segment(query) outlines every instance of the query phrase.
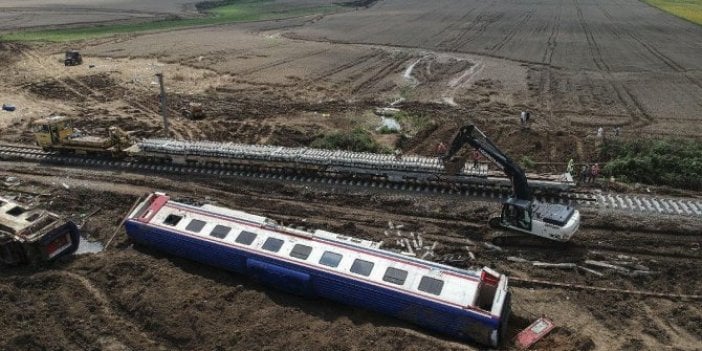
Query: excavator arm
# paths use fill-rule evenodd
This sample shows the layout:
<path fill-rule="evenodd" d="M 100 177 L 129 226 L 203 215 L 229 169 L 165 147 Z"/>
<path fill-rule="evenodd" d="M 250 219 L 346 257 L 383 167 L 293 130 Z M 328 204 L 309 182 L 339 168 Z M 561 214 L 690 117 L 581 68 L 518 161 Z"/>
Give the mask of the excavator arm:
<path fill-rule="evenodd" d="M 477 150 L 501 169 L 511 180 L 513 187 L 514 197 L 520 200 L 532 201 L 533 196 L 528 185 L 526 174 L 519 166 L 519 165 L 506 155 L 485 136 L 474 124 L 461 127 L 451 142 L 446 154 L 442 157 L 445 164 L 451 161 L 452 158 L 462 149 L 465 144 L 468 144 Z"/>

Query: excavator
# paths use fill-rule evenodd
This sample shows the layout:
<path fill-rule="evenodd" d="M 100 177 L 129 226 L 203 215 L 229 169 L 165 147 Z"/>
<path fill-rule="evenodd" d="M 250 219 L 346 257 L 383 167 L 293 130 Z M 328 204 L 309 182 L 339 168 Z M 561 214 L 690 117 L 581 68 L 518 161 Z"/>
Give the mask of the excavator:
<path fill-rule="evenodd" d="M 457 155 L 464 145 L 468 144 L 478 151 L 502 170 L 511 181 L 513 189 L 512 193 L 503 203 L 500 217 L 490 218 L 490 225 L 495 228 L 505 229 L 515 233 L 524 234 L 561 242 L 568 242 L 578 229 L 580 222 L 580 213 L 573 207 L 560 204 L 543 203 L 535 199 L 529 186 L 525 172 L 520 168 L 518 164 L 505 154 L 487 138 L 483 132 L 473 125 L 468 125 L 460 128 L 443 157 L 444 169 L 453 176 L 456 170 L 463 169 L 466 159 Z M 497 244 L 503 244 L 511 235 L 497 237 L 493 241 Z"/>

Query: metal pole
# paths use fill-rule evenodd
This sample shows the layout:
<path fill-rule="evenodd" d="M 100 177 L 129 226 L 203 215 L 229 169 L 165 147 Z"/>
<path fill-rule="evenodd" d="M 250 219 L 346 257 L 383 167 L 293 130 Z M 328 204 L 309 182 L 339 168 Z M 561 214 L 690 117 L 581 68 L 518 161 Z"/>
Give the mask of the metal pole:
<path fill-rule="evenodd" d="M 165 136 L 170 136 L 169 128 L 168 115 L 166 103 L 166 95 L 165 88 L 163 80 L 163 73 L 157 73 L 156 76 L 158 79 L 160 87 L 160 94 L 161 110 L 163 121 Z"/>

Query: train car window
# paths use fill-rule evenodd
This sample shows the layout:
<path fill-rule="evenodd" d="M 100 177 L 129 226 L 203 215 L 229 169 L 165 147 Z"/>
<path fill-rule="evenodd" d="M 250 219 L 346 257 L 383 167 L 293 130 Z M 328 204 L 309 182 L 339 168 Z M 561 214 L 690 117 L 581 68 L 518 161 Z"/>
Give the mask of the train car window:
<path fill-rule="evenodd" d="M 293 248 L 290 253 L 290 256 L 304 260 L 308 258 L 312 250 L 312 247 L 300 244 L 296 244 Z"/>
<path fill-rule="evenodd" d="M 329 251 L 325 251 L 320 259 L 319 263 L 326 266 L 333 267 L 337 267 L 339 264 L 343 256 L 340 254 Z"/>
<path fill-rule="evenodd" d="M 356 259 L 352 265 L 350 269 L 351 272 L 361 275 L 365 276 L 369 276 L 373 268 L 374 264 L 375 263 L 359 259 Z"/>
<path fill-rule="evenodd" d="M 408 272 L 404 270 L 398 269 L 392 267 L 388 267 L 383 278 L 384 281 L 393 283 L 399 285 L 400 285 L 404 284 L 408 274 Z"/>
<path fill-rule="evenodd" d="M 200 220 L 194 219 L 192 219 L 188 224 L 186 227 L 186 230 L 197 233 L 201 231 L 204 226 L 205 226 L 206 222 Z"/>
<path fill-rule="evenodd" d="M 17 206 L 14 207 L 6 212 L 6 213 L 11 215 L 14 216 L 18 216 L 27 211 L 21 207 Z"/>
<path fill-rule="evenodd" d="M 176 226 L 180 221 L 180 220 L 184 217 L 172 214 L 171 214 L 166 217 L 166 218 L 163 222 L 164 224 L 172 226 Z"/>
<path fill-rule="evenodd" d="M 258 236 L 255 233 L 246 231 L 242 231 L 236 239 L 235 242 L 246 245 L 250 245 L 255 239 Z"/>
<path fill-rule="evenodd" d="M 418 288 L 418 290 L 432 294 L 436 295 L 440 295 L 444 284 L 443 280 L 432 278 L 427 276 L 423 276 L 420 281 Z"/>
<path fill-rule="evenodd" d="M 231 228 L 226 226 L 220 225 L 216 225 L 214 229 L 211 231 L 210 236 L 217 237 L 215 238 L 223 239 L 227 236 L 231 229 Z"/>
<path fill-rule="evenodd" d="M 271 237 L 269 237 L 264 243 L 262 246 L 262 249 L 273 252 L 278 252 L 282 246 L 284 242 L 283 240 Z"/>

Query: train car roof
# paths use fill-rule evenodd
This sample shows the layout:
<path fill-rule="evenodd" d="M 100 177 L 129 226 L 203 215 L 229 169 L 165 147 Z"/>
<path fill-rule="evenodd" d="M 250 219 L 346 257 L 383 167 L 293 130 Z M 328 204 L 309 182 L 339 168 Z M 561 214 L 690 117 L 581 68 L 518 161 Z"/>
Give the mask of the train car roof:
<path fill-rule="evenodd" d="M 321 231 L 311 232 L 280 226 L 268 218 L 211 205 L 193 206 L 177 202 L 162 194 L 155 194 L 146 202 L 131 213 L 129 219 L 178 234 L 189 236 L 299 265 L 394 290 L 425 299 L 459 308 L 466 308 L 493 318 L 489 312 L 477 308 L 477 298 L 481 283 L 481 271 L 471 271 L 410 257 L 379 249 L 379 243 L 352 238 L 334 233 Z"/>
<path fill-rule="evenodd" d="M 14 201 L 10 200 L 6 198 L 0 197 L 0 234 L 4 234 L 14 236 L 30 236 L 34 233 L 26 231 L 39 222 L 48 220 L 53 221 L 59 217 L 51 212 L 39 209 L 31 209 Z"/>

